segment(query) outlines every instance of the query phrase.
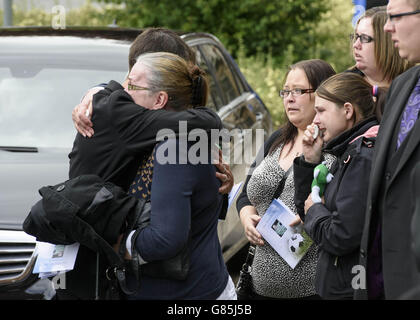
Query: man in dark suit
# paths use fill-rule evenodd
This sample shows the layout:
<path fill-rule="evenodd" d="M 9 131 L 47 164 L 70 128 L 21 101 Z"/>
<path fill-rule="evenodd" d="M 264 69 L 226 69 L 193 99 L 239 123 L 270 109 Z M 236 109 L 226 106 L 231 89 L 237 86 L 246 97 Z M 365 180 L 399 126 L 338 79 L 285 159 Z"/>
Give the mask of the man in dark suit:
<path fill-rule="evenodd" d="M 362 283 L 359 290 L 355 290 L 355 297 L 359 299 L 397 299 L 414 287 L 420 285 L 420 273 L 416 266 L 414 253 L 411 248 L 411 227 L 413 200 L 409 186 L 410 176 L 415 166 L 420 160 L 420 123 L 418 119 L 420 106 L 420 66 L 414 66 L 393 81 L 388 93 L 387 101 L 375 147 L 375 154 L 373 159 L 370 180 L 365 226 L 360 251 L 360 264 L 366 268 L 366 286 Z M 420 0 L 390 0 L 387 7 L 388 19 L 384 27 L 385 31 L 390 33 L 394 44 L 398 49 L 401 57 L 415 63 L 420 63 Z"/>

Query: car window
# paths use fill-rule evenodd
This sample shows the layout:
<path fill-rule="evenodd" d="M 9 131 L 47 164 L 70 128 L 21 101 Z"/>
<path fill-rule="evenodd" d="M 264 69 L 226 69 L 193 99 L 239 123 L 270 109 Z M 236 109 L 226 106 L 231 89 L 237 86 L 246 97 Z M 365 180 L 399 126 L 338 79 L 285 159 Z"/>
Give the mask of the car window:
<path fill-rule="evenodd" d="M 226 101 L 225 102 L 226 104 L 233 100 L 240 95 L 234 76 L 221 51 L 216 46 L 209 44 L 205 44 L 200 46 L 202 52 L 205 56 L 209 64 L 213 66 L 215 76 L 225 97 Z"/>
<path fill-rule="evenodd" d="M 114 79 L 118 81 L 123 81 L 127 71 L 106 70 L 106 65 L 102 70 L 76 69 L 70 69 L 64 64 L 61 68 L 58 64 L 53 68 L 45 68 L 33 62 L 31 65 L 22 60 L 22 65 L 27 65 L 23 70 L 21 66 L 0 67 L 0 146 L 56 147 L 71 148 L 76 133 L 71 118 L 71 112 L 88 89 L 108 79 Z"/>
<path fill-rule="evenodd" d="M 197 46 L 193 46 L 192 49 L 196 54 L 196 61 L 200 68 L 206 72 L 209 83 L 209 88 L 210 90 L 207 104 L 206 106 L 213 109 L 217 111 L 223 104 L 222 98 L 216 84 L 215 80 L 208 67 L 206 63 L 206 62 Z"/>

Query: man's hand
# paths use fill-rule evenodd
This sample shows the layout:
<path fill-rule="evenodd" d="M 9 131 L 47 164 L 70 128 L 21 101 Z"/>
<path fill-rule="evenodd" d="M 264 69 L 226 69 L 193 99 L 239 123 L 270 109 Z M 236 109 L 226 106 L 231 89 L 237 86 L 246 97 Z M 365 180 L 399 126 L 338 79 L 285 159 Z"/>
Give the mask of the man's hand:
<path fill-rule="evenodd" d="M 73 110 L 72 114 L 72 118 L 75 127 L 78 132 L 85 137 L 92 137 L 94 133 L 93 126 L 91 120 L 93 107 L 92 109 L 92 99 L 94 94 L 95 94 L 102 89 L 100 87 L 96 87 L 89 90 L 82 100 L 81 103 L 76 106 Z"/>
<path fill-rule="evenodd" d="M 216 170 L 216 177 L 223 182 L 219 189 L 219 193 L 223 194 L 227 194 L 232 190 L 234 183 L 234 178 L 232 172 L 231 172 L 229 164 L 225 163 L 223 159 L 222 151 L 219 148 L 219 162 L 215 164 L 215 165 L 218 170 L 217 172 Z"/>
<path fill-rule="evenodd" d="M 118 253 L 119 253 L 120 246 L 123 245 L 125 248 L 125 244 L 121 244 L 122 239 L 124 235 L 122 234 L 118 237 L 117 242 L 117 243 L 112 246 L 115 252 Z M 125 257 L 123 257 L 127 260 L 131 260 L 131 256 L 127 250 L 126 248 L 125 250 Z"/>

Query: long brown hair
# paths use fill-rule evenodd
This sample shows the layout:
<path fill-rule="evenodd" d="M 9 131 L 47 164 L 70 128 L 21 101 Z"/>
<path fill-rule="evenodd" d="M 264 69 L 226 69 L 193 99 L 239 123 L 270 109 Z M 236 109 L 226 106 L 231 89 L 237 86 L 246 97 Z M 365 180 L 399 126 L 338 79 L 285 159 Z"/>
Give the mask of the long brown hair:
<path fill-rule="evenodd" d="M 330 64 L 320 59 L 312 59 L 310 60 L 304 60 L 296 63 L 290 66 L 284 78 L 283 83 L 285 83 L 288 75 L 292 70 L 299 69 L 303 70 L 305 74 L 312 89 L 317 89 L 322 82 L 323 81 L 336 73 Z M 281 132 L 280 136 L 276 139 L 270 148 L 269 153 L 273 153 L 281 144 L 285 145 L 292 141 L 292 145 L 289 151 L 293 148 L 294 142 L 298 132 L 297 128 L 294 126 L 286 116 L 287 121 L 285 125 L 281 128 Z"/>
<path fill-rule="evenodd" d="M 351 103 L 355 109 L 355 124 L 371 116 L 378 114 L 383 107 L 387 91 L 387 88 L 381 87 L 374 88 L 365 78 L 357 74 L 348 72 L 344 72 L 333 76 L 323 82 L 316 91 L 317 96 L 332 102 L 336 104 L 338 108 L 342 108 L 346 102 Z"/>
<path fill-rule="evenodd" d="M 378 7 L 374 7 L 367 10 L 362 17 L 357 21 L 357 26 L 361 20 L 365 18 L 372 18 L 371 22 L 373 30 L 374 46 L 374 54 L 377 67 L 382 71 L 384 79 L 382 79 L 390 82 L 402 73 L 413 66 L 414 64 L 400 57 L 398 49 L 395 47 L 390 34 L 384 31 L 384 26 L 388 18 L 386 11 L 386 6 L 382 6 Z"/>

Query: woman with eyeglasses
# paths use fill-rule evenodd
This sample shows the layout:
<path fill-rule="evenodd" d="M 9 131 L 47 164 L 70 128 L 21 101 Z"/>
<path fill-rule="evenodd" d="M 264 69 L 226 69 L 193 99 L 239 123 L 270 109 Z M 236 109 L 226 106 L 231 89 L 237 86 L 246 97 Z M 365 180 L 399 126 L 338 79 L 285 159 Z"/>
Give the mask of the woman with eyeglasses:
<path fill-rule="evenodd" d="M 219 182 L 215 175 L 215 168 L 212 164 L 210 153 L 206 163 L 194 164 L 181 147 L 181 143 L 187 143 L 186 149 L 191 146 L 181 137 L 177 139 L 170 139 L 157 145 L 148 160 L 150 165 L 141 167 L 146 171 L 132 189 L 142 188 L 144 196 L 151 198 L 151 224 L 131 233 L 127 249 L 136 251 L 141 259 L 139 291 L 127 299 L 162 299 L 166 300 L 181 299 L 217 299 L 222 295 L 223 299 L 236 299 L 233 283 L 227 272 L 217 234 L 218 217 L 222 208 L 222 195 L 218 194 Z M 174 111 L 184 110 L 206 104 L 208 92 L 207 80 L 202 71 L 196 66 L 191 66 L 181 58 L 169 53 L 151 53 L 140 55 L 128 78 L 128 91 L 136 103 L 150 109 L 164 109 Z M 189 258 L 189 271 L 183 279 L 157 273 L 153 274 L 146 273 L 146 267 L 153 271 L 157 262 L 171 258 L 179 252 L 186 250 Z M 176 161 L 169 163 L 165 163 L 169 158 Z M 184 157 L 186 163 L 182 165 Z"/>
<path fill-rule="evenodd" d="M 322 81 L 335 74 L 333 68 L 324 61 L 315 59 L 299 62 L 290 66 L 285 78 L 284 87 L 280 92 L 288 122 L 281 128 L 273 133 L 259 152 L 256 159 L 252 165 L 249 173 L 237 202 L 237 210 L 247 238 L 252 245 L 256 245 L 255 254 L 252 265 L 252 272 L 253 298 L 258 299 L 306 299 L 317 298 L 314 285 L 317 254 L 317 247 L 312 245 L 304 257 L 294 269 L 265 241 L 255 227 L 270 205 L 274 198 L 279 198 L 289 207 L 292 212 L 297 213 L 294 203 L 293 162 L 294 158 L 302 153 L 302 141 L 304 132 L 315 116 L 314 103 L 315 99 L 314 92 Z M 295 225 L 300 222 L 299 216 L 296 217 Z M 282 192 L 278 189 L 279 185 L 284 185 Z M 259 164 L 256 160 L 264 158 Z M 329 158 L 330 163 L 334 160 Z"/>
<path fill-rule="evenodd" d="M 95 173 L 116 184 L 124 185 L 131 195 L 151 201 L 150 224 L 139 223 L 134 231 L 120 230 L 121 234 L 127 235 L 127 241 L 118 242 L 114 248 L 127 248 L 128 259 L 134 256 L 134 265 L 138 267 L 134 274 L 127 274 L 128 286 L 134 292 L 124 298 L 132 300 L 223 299 L 236 299 L 235 287 L 224 262 L 217 232 L 218 219 L 223 208 L 223 195 L 218 192 L 221 182 L 217 177 L 210 146 L 204 146 L 191 155 L 190 144 L 180 128 L 179 138 L 176 138 L 172 120 L 179 114 L 196 114 L 195 108 L 205 105 L 208 97 L 208 83 L 204 71 L 171 52 L 154 52 L 140 55 L 129 74 L 127 89 L 113 81 L 94 96 L 94 111 L 95 135 L 89 140 L 79 135 L 71 154 L 71 176 Z M 75 162 L 92 166 L 88 172 L 79 170 L 74 166 Z M 156 119 L 166 133 L 159 139 L 159 133 L 150 130 L 157 126 Z M 219 123 L 213 127 L 221 129 L 221 121 L 218 117 Z M 169 260 L 173 262 L 165 264 L 171 268 L 164 268 L 163 263 Z M 164 118 L 159 116 L 163 111 L 169 114 Z M 210 130 L 207 126 L 201 125 L 202 130 Z M 173 133 L 173 138 L 168 137 L 168 131 Z M 146 145 L 148 139 L 155 143 Z M 139 167 L 140 160 L 144 160 L 144 164 Z M 130 185 L 135 175 L 137 179 Z M 201 156 L 197 162 L 198 152 Z M 170 138 L 161 142 L 166 137 Z"/>
<path fill-rule="evenodd" d="M 386 6 L 369 8 L 358 21 L 356 25 L 354 34 L 349 35 L 352 42 L 352 51 L 356 64 L 349 71 L 357 73 L 365 77 L 368 82 L 372 85 L 388 88 L 394 78 L 414 65 L 401 58 L 391 39 L 391 35 L 384 31 L 384 26 L 388 18 L 386 11 Z M 382 114 L 376 114 L 380 120 Z"/>

